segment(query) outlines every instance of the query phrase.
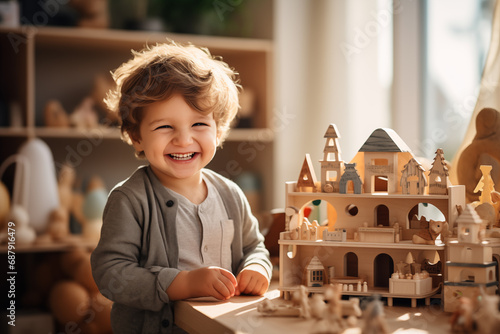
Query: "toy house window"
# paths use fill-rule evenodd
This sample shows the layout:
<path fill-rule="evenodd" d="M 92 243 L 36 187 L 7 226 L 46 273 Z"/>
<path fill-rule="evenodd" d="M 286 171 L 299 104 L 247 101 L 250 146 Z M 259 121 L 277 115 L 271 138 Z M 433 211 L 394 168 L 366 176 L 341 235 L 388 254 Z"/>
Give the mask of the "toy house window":
<path fill-rule="evenodd" d="M 466 236 L 468 236 L 470 233 L 470 229 L 468 228 L 464 228 L 463 230 L 463 234 Z"/>
<path fill-rule="evenodd" d="M 389 210 L 387 206 L 383 205 L 380 205 L 376 207 L 375 221 L 377 226 L 381 225 L 384 226 L 389 226 Z"/>
<path fill-rule="evenodd" d="M 344 259 L 344 276 L 354 277 L 358 277 L 358 258 L 356 254 L 352 252 L 349 252 L 345 254 Z"/>
<path fill-rule="evenodd" d="M 337 181 L 337 176 L 338 178 L 337 171 L 327 171 L 326 173 L 326 177 L 328 181 Z"/>
<path fill-rule="evenodd" d="M 463 270 L 461 273 L 461 281 L 464 282 L 471 282 L 471 283 L 475 282 L 475 277 L 473 272 L 469 270 Z"/>
<path fill-rule="evenodd" d="M 495 271 L 495 280 L 498 281 L 499 281 L 500 275 L 500 269 L 499 262 L 500 256 L 496 255 L 493 255 L 492 260 L 492 261 L 496 262 Z"/>
<path fill-rule="evenodd" d="M 312 270 L 311 273 L 312 274 L 311 279 L 312 282 L 322 282 L 323 280 L 323 271 L 321 270 Z"/>
<path fill-rule="evenodd" d="M 389 165 L 388 160 L 389 159 L 382 159 L 378 158 L 376 159 L 372 159 L 371 161 L 372 165 L 382 166 L 386 166 Z"/>
<path fill-rule="evenodd" d="M 349 204 L 346 208 L 345 210 L 348 215 L 352 216 L 356 216 L 358 214 L 359 210 L 357 206 L 353 204 Z"/>
<path fill-rule="evenodd" d="M 377 192 L 387 192 L 388 190 L 388 177 L 385 175 L 378 175 L 374 176 L 374 191 Z"/>
<path fill-rule="evenodd" d="M 387 254 L 384 253 L 377 255 L 375 259 L 373 264 L 374 280 L 374 286 L 379 287 L 388 288 L 389 284 L 389 279 L 394 271 L 394 262 L 391 256 Z"/>

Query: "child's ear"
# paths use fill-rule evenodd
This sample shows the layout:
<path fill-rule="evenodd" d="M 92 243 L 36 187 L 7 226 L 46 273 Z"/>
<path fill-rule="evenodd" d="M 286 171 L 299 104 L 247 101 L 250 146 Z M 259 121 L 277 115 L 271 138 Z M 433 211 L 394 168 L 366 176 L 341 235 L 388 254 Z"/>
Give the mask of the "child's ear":
<path fill-rule="evenodd" d="M 136 151 L 136 152 L 140 152 L 144 151 L 142 143 L 140 138 L 130 138 L 133 146 Z"/>

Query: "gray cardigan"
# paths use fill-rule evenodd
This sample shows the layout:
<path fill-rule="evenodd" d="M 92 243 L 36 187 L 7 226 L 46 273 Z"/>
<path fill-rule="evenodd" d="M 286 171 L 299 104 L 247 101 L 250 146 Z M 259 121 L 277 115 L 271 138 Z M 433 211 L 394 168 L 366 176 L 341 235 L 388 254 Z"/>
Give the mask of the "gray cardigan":
<path fill-rule="evenodd" d="M 129 179 L 114 188 L 110 194 L 104 211 L 100 242 L 92 254 L 91 263 L 94 278 L 102 294 L 114 302 L 111 314 L 112 327 L 115 333 L 170 333 L 174 330 L 173 306 L 165 292 L 178 273 L 178 245 L 176 231 L 176 220 L 177 204 L 153 173 L 150 167 L 140 167 Z M 202 172 L 215 186 L 223 199 L 229 217 L 234 223 L 234 238 L 231 245 L 233 274 L 237 275 L 242 268 L 254 262 L 265 267 L 270 278 L 272 270 L 268 252 L 263 243 L 263 237 L 259 232 L 257 219 L 251 214 L 250 207 L 241 189 L 231 181 L 205 168 Z"/>

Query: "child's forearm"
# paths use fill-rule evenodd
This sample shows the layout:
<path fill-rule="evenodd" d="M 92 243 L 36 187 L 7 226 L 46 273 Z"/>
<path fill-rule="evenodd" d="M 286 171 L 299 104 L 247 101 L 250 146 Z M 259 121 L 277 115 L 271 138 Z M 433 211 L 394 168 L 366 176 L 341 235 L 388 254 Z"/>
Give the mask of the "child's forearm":
<path fill-rule="evenodd" d="M 174 279 L 170 285 L 166 290 L 166 291 L 171 301 L 186 299 L 194 297 L 192 293 L 189 281 L 189 271 L 181 271 Z"/>

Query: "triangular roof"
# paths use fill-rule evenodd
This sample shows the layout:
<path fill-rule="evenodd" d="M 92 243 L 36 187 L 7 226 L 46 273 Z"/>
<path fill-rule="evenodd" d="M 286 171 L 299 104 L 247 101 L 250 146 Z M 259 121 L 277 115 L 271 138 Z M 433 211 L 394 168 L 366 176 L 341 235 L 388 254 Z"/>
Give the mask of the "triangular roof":
<path fill-rule="evenodd" d="M 331 123 L 327 129 L 327 130 L 325 133 L 324 138 L 340 138 L 340 135 L 338 135 L 338 130 L 335 124 Z"/>
<path fill-rule="evenodd" d="M 324 269 L 324 267 L 320 261 L 317 256 L 314 256 L 311 260 L 307 267 L 305 268 L 308 270 L 320 269 Z"/>
<path fill-rule="evenodd" d="M 310 154 L 306 154 L 297 183 L 297 187 L 315 187 L 317 180 L 312 163 L 310 156 Z"/>
<path fill-rule="evenodd" d="M 359 152 L 410 152 L 411 150 L 401 138 L 394 130 L 386 128 L 378 128 L 373 132 L 360 149 Z"/>

